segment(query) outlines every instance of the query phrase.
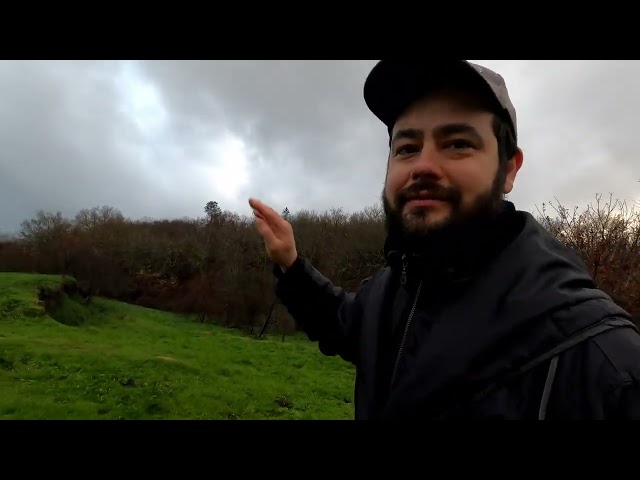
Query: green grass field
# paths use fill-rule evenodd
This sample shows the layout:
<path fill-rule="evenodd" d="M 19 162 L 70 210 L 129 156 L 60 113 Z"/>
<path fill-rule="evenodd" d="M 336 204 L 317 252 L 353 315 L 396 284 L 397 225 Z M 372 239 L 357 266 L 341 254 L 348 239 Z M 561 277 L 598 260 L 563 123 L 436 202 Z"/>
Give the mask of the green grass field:
<path fill-rule="evenodd" d="M 61 277 L 0 272 L 0 417 L 7 419 L 353 419 L 353 367 L 338 357 L 326 357 L 302 335 L 287 337 L 283 343 L 275 334 L 259 340 L 238 331 L 207 324 L 200 324 L 184 317 L 95 297 L 88 307 L 68 296 L 52 318 L 38 302 L 38 287 L 60 285 Z"/>

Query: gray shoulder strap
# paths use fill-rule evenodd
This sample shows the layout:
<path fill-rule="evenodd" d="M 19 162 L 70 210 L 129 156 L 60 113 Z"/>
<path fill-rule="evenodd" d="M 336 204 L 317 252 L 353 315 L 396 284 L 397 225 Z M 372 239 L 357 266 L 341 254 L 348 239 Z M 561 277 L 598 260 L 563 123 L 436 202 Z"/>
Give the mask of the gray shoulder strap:
<path fill-rule="evenodd" d="M 551 357 L 551 360 L 539 408 L 538 419 L 545 420 L 550 395 L 557 369 L 558 360 L 561 353 L 578 344 L 588 339 L 614 328 L 625 327 L 636 329 L 638 328 L 631 322 L 623 319 L 608 319 L 584 330 L 571 337 L 543 355 L 535 359 L 531 362 L 520 369 L 519 374 L 534 367 L 547 360 Z"/>
<path fill-rule="evenodd" d="M 551 361 L 544 388 L 540 405 L 539 409 L 538 418 L 540 420 L 544 420 L 546 416 L 546 412 L 549 398 L 555 377 L 559 356 L 554 356 Z"/>
<path fill-rule="evenodd" d="M 512 376 L 517 376 L 557 356 L 563 352 L 584 341 L 614 328 L 626 327 L 638 330 L 636 326 L 628 320 L 615 318 L 617 319 L 607 319 L 578 332 L 548 351 L 536 358 L 525 364 L 512 374 Z"/>
<path fill-rule="evenodd" d="M 477 401 L 483 398 L 507 382 L 548 361 L 551 360 L 539 409 L 538 419 L 546 419 L 548 405 L 552 387 L 556 374 L 559 355 L 574 346 L 588 339 L 615 328 L 631 328 L 638 332 L 638 327 L 631 321 L 621 318 L 607 318 L 576 333 L 550 350 L 526 363 L 516 370 L 511 372 L 500 379 L 495 381 L 475 395 L 471 397 L 470 401 Z M 447 413 L 453 411 L 462 405 L 457 405 L 440 414 L 443 416 Z"/>

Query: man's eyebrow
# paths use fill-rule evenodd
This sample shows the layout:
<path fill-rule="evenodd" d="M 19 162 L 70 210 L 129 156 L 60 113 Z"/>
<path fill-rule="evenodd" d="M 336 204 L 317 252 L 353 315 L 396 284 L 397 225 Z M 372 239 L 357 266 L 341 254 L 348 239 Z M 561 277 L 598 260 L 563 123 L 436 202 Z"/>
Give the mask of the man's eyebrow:
<path fill-rule="evenodd" d="M 408 139 L 415 140 L 423 138 L 423 131 L 419 129 L 411 128 L 406 129 L 402 129 L 397 131 L 393 136 L 390 142 L 392 144 L 401 139 Z"/>
<path fill-rule="evenodd" d="M 484 144 L 482 136 L 476 128 L 467 123 L 452 123 L 441 125 L 433 129 L 433 136 L 436 138 L 444 138 L 461 134 L 473 137 L 475 141 L 482 145 Z M 390 145 L 401 139 L 420 140 L 424 137 L 424 133 L 422 130 L 413 128 L 409 128 L 399 130 L 395 133 L 390 141 Z"/>
<path fill-rule="evenodd" d="M 476 128 L 469 124 L 465 123 L 454 123 L 450 124 L 447 124 L 436 127 L 433 131 L 434 137 L 449 137 L 455 135 L 462 134 L 474 137 L 477 142 L 483 143 L 483 139 L 481 135 Z"/>

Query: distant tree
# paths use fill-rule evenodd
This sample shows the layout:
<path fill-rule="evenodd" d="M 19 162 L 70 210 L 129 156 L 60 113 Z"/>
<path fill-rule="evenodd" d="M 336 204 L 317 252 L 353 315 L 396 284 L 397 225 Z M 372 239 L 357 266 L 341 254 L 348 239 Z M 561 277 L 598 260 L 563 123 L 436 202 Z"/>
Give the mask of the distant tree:
<path fill-rule="evenodd" d="M 25 220 L 21 223 L 20 236 L 25 240 L 37 244 L 43 244 L 53 240 L 62 234 L 67 233 L 71 228 L 71 222 L 63 216 L 61 212 L 52 213 L 39 210 L 34 218 Z"/>
<path fill-rule="evenodd" d="M 110 223 L 119 222 L 124 222 L 124 217 L 122 213 L 114 207 L 108 206 L 99 206 L 89 209 L 82 209 L 76 214 L 74 223 L 79 228 L 83 230 L 89 231 L 98 227 L 106 225 Z"/>
<path fill-rule="evenodd" d="M 217 202 L 213 201 L 209 201 L 205 206 L 204 210 L 206 215 L 209 220 L 212 220 L 218 217 L 222 214 L 221 208 L 219 206 Z"/>
<path fill-rule="evenodd" d="M 281 216 L 286 220 L 288 220 L 290 216 L 290 212 L 288 208 L 285 207 L 285 208 L 282 212 Z"/>

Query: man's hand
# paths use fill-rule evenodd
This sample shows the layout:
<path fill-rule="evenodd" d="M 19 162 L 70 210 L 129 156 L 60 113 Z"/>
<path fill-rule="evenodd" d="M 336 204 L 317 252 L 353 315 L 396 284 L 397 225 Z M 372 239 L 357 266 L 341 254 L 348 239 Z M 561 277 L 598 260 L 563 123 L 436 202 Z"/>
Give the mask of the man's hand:
<path fill-rule="evenodd" d="M 264 241 L 266 250 L 272 261 L 284 268 L 288 268 L 294 263 L 297 258 L 298 254 L 296 249 L 295 240 L 291 224 L 282 218 L 277 212 L 260 201 L 255 199 L 250 199 L 249 204 L 253 209 L 254 214 L 256 218 L 256 227 Z"/>

